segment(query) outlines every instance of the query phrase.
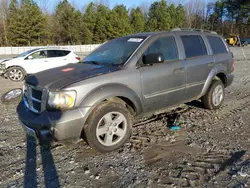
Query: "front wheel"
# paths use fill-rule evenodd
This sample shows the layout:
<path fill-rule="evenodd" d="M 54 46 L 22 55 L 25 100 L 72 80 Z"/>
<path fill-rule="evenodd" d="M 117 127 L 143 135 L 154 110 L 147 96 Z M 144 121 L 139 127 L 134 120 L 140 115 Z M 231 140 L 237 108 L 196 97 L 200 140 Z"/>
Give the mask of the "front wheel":
<path fill-rule="evenodd" d="M 16 82 L 20 82 L 24 80 L 25 76 L 25 72 L 24 69 L 23 69 L 20 67 L 13 67 L 9 69 L 7 73 L 7 77 L 12 81 Z"/>
<path fill-rule="evenodd" d="M 116 150 L 123 146 L 129 139 L 131 135 L 132 129 L 132 116 L 124 105 L 119 103 L 108 102 L 104 102 L 94 109 L 94 110 L 89 117 L 86 123 L 86 126 L 83 132 L 83 136 L 89 145 L 93 148 L 102 153 L 109 152 Z"/>
<path fill-rule="evenodd" d="M 202 97 L 202 101 L 204 105 L 206 108 L 211 110 L 220 108 L 224 100 L 225 94 L 225 92 L 224 85 L 221 80 L 215 80 L 211 85 L 208 91 L 205 96 Z"/>
<path fill-rule="evenodd" d="M 1 96 L 1 102 L 6 105 L 11 103 L 15 103 L 20 102 L 23 93 L 22 88 L 15 88 L 17 89 L 13 89 L 5 93 Z"/>

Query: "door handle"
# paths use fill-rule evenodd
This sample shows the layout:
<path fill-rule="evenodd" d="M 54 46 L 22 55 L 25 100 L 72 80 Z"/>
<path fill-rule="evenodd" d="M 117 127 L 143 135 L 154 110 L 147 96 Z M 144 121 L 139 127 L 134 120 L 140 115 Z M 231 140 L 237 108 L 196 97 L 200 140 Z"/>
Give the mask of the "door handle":
<path fill-rule="evenodd" d="M 44 62 L 48 62 L 48 60 L 44 60 Z"/>
<path fill-rule="evenodd" d="M 174 69 L 174 73 L 181 73 L 185 71 L 185 68 L 181 67 L 183 68 L 180 68 Z"/>
<path fill-rule="evenodd" d="M 213 62 L 209 62 L 208 65 L 210 67 L 214 66 L 214 63 Z"/>

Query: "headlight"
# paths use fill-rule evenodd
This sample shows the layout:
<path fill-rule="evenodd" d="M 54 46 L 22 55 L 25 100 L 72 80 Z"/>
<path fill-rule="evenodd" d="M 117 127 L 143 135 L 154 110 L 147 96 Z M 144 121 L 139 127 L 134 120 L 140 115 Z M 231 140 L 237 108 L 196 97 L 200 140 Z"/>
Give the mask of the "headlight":
<path fill-rule="evenodd" d="M 23 93 L 26 93 L 27 89 L 27 87 L 25 83 L 23 86 Z"/>
<path fill-rule="evenodd" d="M 0 65 L 0 69 L 5 69 L 6 67 L 7 66 L 3 63 L 1 64 Z"/>
<path fill-rule="evenodd" d="M 61 110 L 73 108 L 75 103 L 76 97 L 76 92 L 74 91 L 64 91 L 60 92 L 51 92 L 49 93 L 48 106 L 49 109 L 56 109 Z"/>

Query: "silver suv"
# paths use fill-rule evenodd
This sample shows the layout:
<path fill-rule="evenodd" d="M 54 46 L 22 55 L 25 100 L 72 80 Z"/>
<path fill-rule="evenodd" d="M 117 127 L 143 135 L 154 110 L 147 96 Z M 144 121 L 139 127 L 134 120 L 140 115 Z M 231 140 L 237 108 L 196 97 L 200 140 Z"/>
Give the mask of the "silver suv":
<path fill-rule="evenodd" d="M 225 94 L 224 88 L 228 87 L 233 81 L 232 73 L 234 69 L 233 55 L 222 37 L 213 32 L 198 30 L 190 30 L 176 29 L 168 32 L 141 33 L 118 38 L 110 41 L 102 45 L 85 58 L 81 63 L 69 65 L 44 71 L 27 77 L 25 82 L 23 99 L 17 107 L 17 112 L 21 123 L 28 135 L 56 140 L 62 140 L 83 137 L 91 147 L 100 152 L 109 152 L 117 149 L 124 145 L 129 139 L 132 131 L 133 121 L 135 117 L 154 112 L 158 110 L 171 107 L 194 100 L 201 99 L 207 109 L 218 109 L 222 104 Z"/>

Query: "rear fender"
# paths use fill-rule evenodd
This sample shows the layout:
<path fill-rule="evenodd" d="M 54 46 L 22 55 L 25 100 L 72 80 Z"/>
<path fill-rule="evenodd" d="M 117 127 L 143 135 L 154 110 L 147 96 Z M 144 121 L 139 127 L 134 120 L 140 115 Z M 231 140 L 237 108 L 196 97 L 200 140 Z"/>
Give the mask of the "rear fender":
<path fill-rule="evenodd" d="M 216 75 L 220 74 L 218 73 L 222 73 L 226 75 L 227 75 L 227 68 L 225 66 L 221 65 L 216 65 L 211 71 L 208 76 L 208 78 L 207 78 L 201 93 L 200 96 L 204 96 L 207 92 L 213 80 L 216 79 Z"/>

